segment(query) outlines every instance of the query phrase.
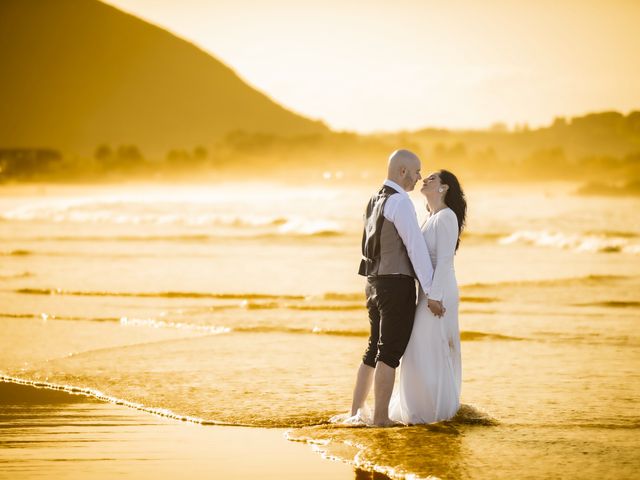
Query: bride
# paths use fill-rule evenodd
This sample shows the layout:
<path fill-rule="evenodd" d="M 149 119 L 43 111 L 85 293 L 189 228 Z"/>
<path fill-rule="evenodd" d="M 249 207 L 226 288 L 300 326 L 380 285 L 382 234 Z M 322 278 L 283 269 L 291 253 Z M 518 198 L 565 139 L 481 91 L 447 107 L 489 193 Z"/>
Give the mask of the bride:
<path fill-rule="evenodd" d="M 434 268 L 434 276 L 429 298 L 441 301 L 446 310 L 440 318 L 429 310 L 425 294 L 420 291 L 411 337 L 401 361 L 399 379 L 389 405 L 389 416 L 392 420 L 406 424 L 431 423 L 449 419 L 455 415 L 460 405 L 461 375 L 461 360 L 458 318 L 459 294 L 455 274 L 453 260 L 459 244 L 460 233 L 464 227 L 467 207 L 464 193 L 455 175 L 445 169 L 430 175 L 424 180 L 421 192 L 427 199 L 427 206 L 430 216 L 422 228 Z"/>

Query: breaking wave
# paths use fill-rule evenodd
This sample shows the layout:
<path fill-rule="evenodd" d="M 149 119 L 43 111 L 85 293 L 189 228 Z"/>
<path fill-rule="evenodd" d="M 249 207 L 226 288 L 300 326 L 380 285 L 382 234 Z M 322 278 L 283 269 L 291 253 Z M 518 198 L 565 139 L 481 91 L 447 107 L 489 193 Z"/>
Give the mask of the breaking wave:
<path fill-rule="evenodd" d="M 637 235 L 627 232 L 599 232 L 580 234 L 572 234 L 545 230 L 539 231 L 524 230 L 515 232 L 498 240 L 501 245 L 521 244 L 572 250 L 582 252 L 619 253 L 640 254 L 640 244 L 637 240 Z"/>
<path fill-rule="evenodd" d="M 303 237 L 342 235 L 344 231 L 337 221 L 322 218 L 310 219 L 294 215 L 286 216 L 215 213 L 200 210 L 192 211 L 181 211 L 179 205 L 171 205 L 169 209 L 153 208 L 148 205 L 132 205 L 120 202 L 106 202 L 106 203 L 48 206 L 36 205 L 28 205 L 0 214 L 0 220 L 23 222 L 39 222 L 149 226 L 199 228 L 207 228 L 216 227 L 216 235 L 202 234 L 194 234 L 125 236 L 54 236 L 46 240 L 68 241 L 201 241 L 227 237 L 234 238 Z"/>

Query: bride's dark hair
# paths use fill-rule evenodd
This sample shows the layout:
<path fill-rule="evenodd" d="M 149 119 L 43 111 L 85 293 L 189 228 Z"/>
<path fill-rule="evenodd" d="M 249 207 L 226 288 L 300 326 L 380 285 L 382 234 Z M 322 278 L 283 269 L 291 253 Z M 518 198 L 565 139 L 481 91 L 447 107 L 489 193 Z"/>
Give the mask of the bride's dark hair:
<path fill-rule="evenodd" d="M 460 243 L 460 236 L 465 226 L 467 206 L 465 195 L 457 178 L 454 174 L 446 170 L 443 169 L 438 172 L 441 184 L 448 185 L 448 189 L 445 195 L 444 200 L 445 204 L 455 213 L 458 221 L 459 232 L 456 247 L 456 252 Z"/>

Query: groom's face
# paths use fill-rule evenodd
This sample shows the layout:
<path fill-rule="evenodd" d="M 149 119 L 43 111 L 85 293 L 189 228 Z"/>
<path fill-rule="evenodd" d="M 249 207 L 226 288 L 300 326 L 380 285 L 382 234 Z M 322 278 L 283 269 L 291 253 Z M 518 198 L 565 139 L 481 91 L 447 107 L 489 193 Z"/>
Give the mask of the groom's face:
<path fill-rule="evenodd" d="M 405 177 L 405 185 L 403 185 L 406 191 L 412 191 L 415 187 L 416 183 L 421 179 L 421 165 L 419 161 L 417 161 L 407 166 Z"/>

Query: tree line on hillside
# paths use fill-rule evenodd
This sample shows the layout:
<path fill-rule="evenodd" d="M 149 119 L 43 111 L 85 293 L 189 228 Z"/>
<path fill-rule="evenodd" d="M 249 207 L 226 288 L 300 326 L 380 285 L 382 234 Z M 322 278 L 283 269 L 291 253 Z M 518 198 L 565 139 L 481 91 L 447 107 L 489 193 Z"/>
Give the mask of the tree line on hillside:
<path fill-rule="evenodd" d="M 382 172 L 385 159 L 391 151 L 399 147 L 412 149 L 425 160 L 425 169 L 446 168 L 469 180 L 539 180 L 604 181 L 610 184 L 630 184 L 640 181 L 640 111 L 625 116 L 613 111 L 569 119 L 558 118 L 550 126 L 534 130 L 521 125 L 512 132 L 502 126 L 482 131 L 455 131 L 436 129 L 365 136 L 347 132 L 303 135 L 285 137 L 271 134 L 234 131 L 212 144 L 170 149 L 162 158 L 147 158 L 141 148 L 135 145 L 97 145 L 92 156 L 73 155 L 53 149 L 0 149 L 0 179 L 4 181 L 63 181 L 189 178 L 218 172 L 255 175 L 276 172 L 280 175 L 295 171 L 319 172 L 335 169 L 354 175 L 367 170 L 374 175 Z"/>
<path fill-rule="evenodd" d="M 377 157 L 387 155 L 391 145 L 380 140 L 348 133 L 312 134 L 285 137 L 271 134 L 233 131 L 209 147 L 199 145 L 189 148 L 176 148 L 168 150 L 164 156 L 147 157 L 139 146 L 131 144 L 121 145 L 99 144 L 90 156 L 65 153 L 55 149 L 23 148 L 0 149 L 0 181 L 13 181 L 82 180 L 158 179 L 195 176 L 208 172 L 223 171 L 227 173 L 247 168 L 258 169 L 264 174 L 273 169 L 286 168 L 301 170 L 332 166 L 339 167 L 351 163 L 355 165 Z"/>

